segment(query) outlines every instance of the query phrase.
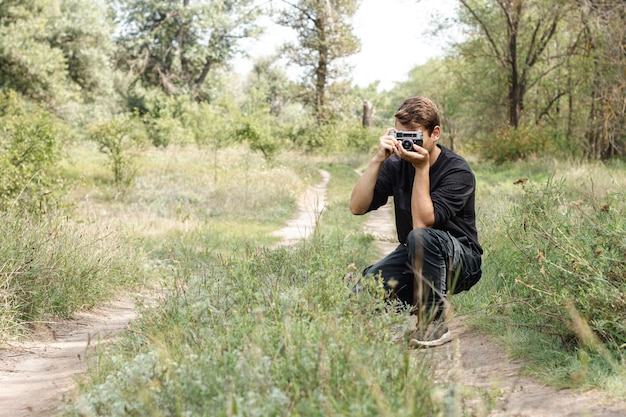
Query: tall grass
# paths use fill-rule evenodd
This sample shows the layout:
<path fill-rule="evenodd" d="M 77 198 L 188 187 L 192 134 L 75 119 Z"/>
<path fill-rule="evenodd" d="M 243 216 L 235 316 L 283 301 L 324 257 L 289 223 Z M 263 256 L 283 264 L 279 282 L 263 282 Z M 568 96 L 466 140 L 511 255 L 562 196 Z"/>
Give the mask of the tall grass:
<path fill-rule="evenodd" d="M 369 290 L 357 296 L 352 294 L 346 273 L 369 261 L 371 238 L 361 232 L 363 220 L 349 215 L 347 208 L 346 191 L 356 178 L 353 167 L 341 164 L 326 164 L 333 175 L 328 193 L 329 204 L 311 238 L 292 248 L 271 249 L 261 244 L 244 245 L 229 254 L 218 251 L 204 251 L 202 268 L 174 254 L 172 260 L 177 267 L 169 298 L 157 309 L 146 312 L 118 351 L 99 359 L 95 374 L 82 395 L 67 411 L 68 415 L 320 415 L 349 415 L 430 416 L 445 408 L 444 394 L 435 394 L 427 360 L 422 360 L 392 342 L 392 328 L 401 318 L 384 304 L 381 289 L 374 280 L 366 284 Z M 200 232 L 203 226 L 178 243 L 170 242 L 169 254 L 187 253 L 186 247 L 213 247 L 213 234 Z"/>
<path fill-rule="evenodd" d="M 3 213 L 0 223 L 0 234 L 4 242 L 0 246 L 0 326 L 2 342 L 27 330 L 29 325 L 42 321 L 69 317 L 74 311 L 92 307 L 99 302 L 109 299 L 116 289 L 122 287 L 131 288 L 147 279 L 151 272 L 145 257 L 140 249 L 129 243 L 129 239 L 113 230 L 99 228 L 89 224 L 75 222 L 64 213 L 49 213 L 43 216 L 15 210 Z"/>
<path fill-rule="evenodd" d="M 620 395 L 624 393 L 612 381 L 625 379 L 626 285 L 626 215 L 626 184 L 625 167 L 619 161 L 611 164 L 542 161 L 543 166 L 536 164 L 517 164 L 501 167 L 508 177 L 501 176 L 489 166 L 479 168 L 477 174 L 483 195 L 479 198 L 482 240 L 485 248 L 484 277 L 471 295 L 458 296 L 458 302 L 481 328 L 496 335 L 516 354 L 529 360 L 529 369 L 551 383 L 563 387 L 602 387 Z"/>

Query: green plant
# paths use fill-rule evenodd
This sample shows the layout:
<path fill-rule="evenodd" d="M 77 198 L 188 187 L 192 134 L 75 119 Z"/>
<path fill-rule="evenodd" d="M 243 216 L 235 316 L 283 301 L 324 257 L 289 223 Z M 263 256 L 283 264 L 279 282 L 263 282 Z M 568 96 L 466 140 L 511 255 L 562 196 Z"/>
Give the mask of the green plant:
<path fill-rule="evenodd" d="M 20 332 L 31 323 L 54 317 L 68 318 L 77 310 L 92 307 L 98 302 L 106 300 L 120 287 L 130 288 L 134 285 L 147 279 L 149 270 L 143 253 L 129 244 L 123 236 L 110 230 L 99 230 L 91 225 L 72 221 L 67 214 L 58 212 L 34 216 L 22 211 L 11 210 L 4 213 L 0 225 L 0 233 L 3 237 L 3 243 L 0 247 L 0 321 L 0 333 L 3 338 Z"/>
<path fill-rule="evenodd" d="M 0 96 L 0 173 L 0 211 L 5 210 L 9 207 L 14 206 L 31 211 L 46 212 L 52 194 L 61 190 L 63 183 L 56 166 L 60 160 L 63 135 L 67 133 L 61 121 L 53 115 L 36 105 L 28 103 L 13 92 L 5 96 Z"/>
<path fill-rule="evenodd" d="M 136 176 L 136 168 L 135 161 L 145 141 L 145 133 L 141 125 L 135 117 L 123 117 L 92 125 L 89 129 L 89 137 L 97 143 L 101 152 L 107 155 L 114 178 L 115 185 L 119 187 L 128 187 Z"/>
<path fill-rule="evenodd" d="M 626 222 L 623 215 L 625 196 L 623 192 L 606 195 L 601 202 L 597 199 L 569 201 L 565 196 L 561 185 L 550 183 L 542 190 L 531 183 L 523 185 L 525 193 L 517 213 L 519 221 L 511 225 L 509 233 L 528 262 L 536 266 L 517 278 L 526 293 L 536 301 L 529 304 L 538 306 L 535 313 L 545 318 L 545 323 L 567 340 L 568 336 L 577 336 L 571 320 L 563 322 L 562 317 L 569 315 L 566 308 L 569 302 L 588 323 L 599 339 L 616 352 L 623 352 L 626 348 L 626 257 Z"/>
<path fill-rule="evenodd" d="M 495 132 L 483 140 L 480 144 L 479 150 L 481 156 L 498 164 L 508 161 L 514 161 L 532 156 L 541 156 L 549 150 L 550 139 L 540 127 L 532 126 L 521 126 L 517 128 L 507 127 Z"/>

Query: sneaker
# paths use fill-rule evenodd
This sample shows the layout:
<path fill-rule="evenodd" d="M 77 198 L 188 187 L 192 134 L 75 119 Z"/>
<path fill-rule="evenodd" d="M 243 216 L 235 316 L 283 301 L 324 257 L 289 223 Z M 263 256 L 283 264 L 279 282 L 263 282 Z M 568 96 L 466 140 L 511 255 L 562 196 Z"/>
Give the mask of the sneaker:
<path fill-rule="evenodd" d="M 419 329 L 414 333 L 414 337 L 409 340 L 409 346 L 414 348 L 427 347 L 433 347 L 440 346 L 451 341 L 453 339 L 450 331 L 443 320 L 435 320 L 430 322 L 425 329 L 420 331 Z"/>

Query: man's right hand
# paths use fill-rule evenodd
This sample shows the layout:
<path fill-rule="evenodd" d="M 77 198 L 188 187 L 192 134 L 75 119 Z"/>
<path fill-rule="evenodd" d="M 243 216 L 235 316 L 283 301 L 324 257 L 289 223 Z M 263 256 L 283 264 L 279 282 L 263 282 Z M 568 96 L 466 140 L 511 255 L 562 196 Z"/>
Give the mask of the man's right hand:
<path fill-rule="evenodd" d="M 397 148 L 398 144 L 396 138 L 388 134 L 395 128 L 388 128 L 385 134 L 380 137 L 378 145 L 377 152 L 374 158 L 379 162 L 383 162 L 385 160 L 394 153 L 397 153 Z"/>

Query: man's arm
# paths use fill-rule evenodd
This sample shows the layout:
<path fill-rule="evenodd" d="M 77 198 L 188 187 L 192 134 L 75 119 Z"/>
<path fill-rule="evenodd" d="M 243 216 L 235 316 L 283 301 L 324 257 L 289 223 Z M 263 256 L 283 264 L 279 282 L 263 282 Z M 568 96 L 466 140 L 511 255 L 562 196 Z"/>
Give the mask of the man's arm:
<path fill-rule="evenodd" d="M 369 163 L 365 171 L 358 180 L 351 194 L 350 207 L 351 212 L 356 215 L 361 215 L 366 213 L 372 202 L 376 183 L 378 175 L 384 162 L 392 153 L 396 152 L 397 140 L 388 134 L 391 129 L 388 129 L 385 135 L 380 137 L 376 154 Z"/>
<path fill-rule="evenodd" d="M 434 206 L 430 194 L 430 177 L 428 164 L 424 167 L 416 168 L 411 198 L 411 206 L 412 222 L 413 228 L 429 228 L 433 226 L 435 221 Z"/>
<path fill-rule="evenodd" d="M 350 208 L 352 214 L 357 215 L 365 214 L 371 203 L 373 198 L 376 181 L 384 160 L 380 161 L 373 157 L 364 173 L 360 177 L 354 187 L 351 195 Z"/>

